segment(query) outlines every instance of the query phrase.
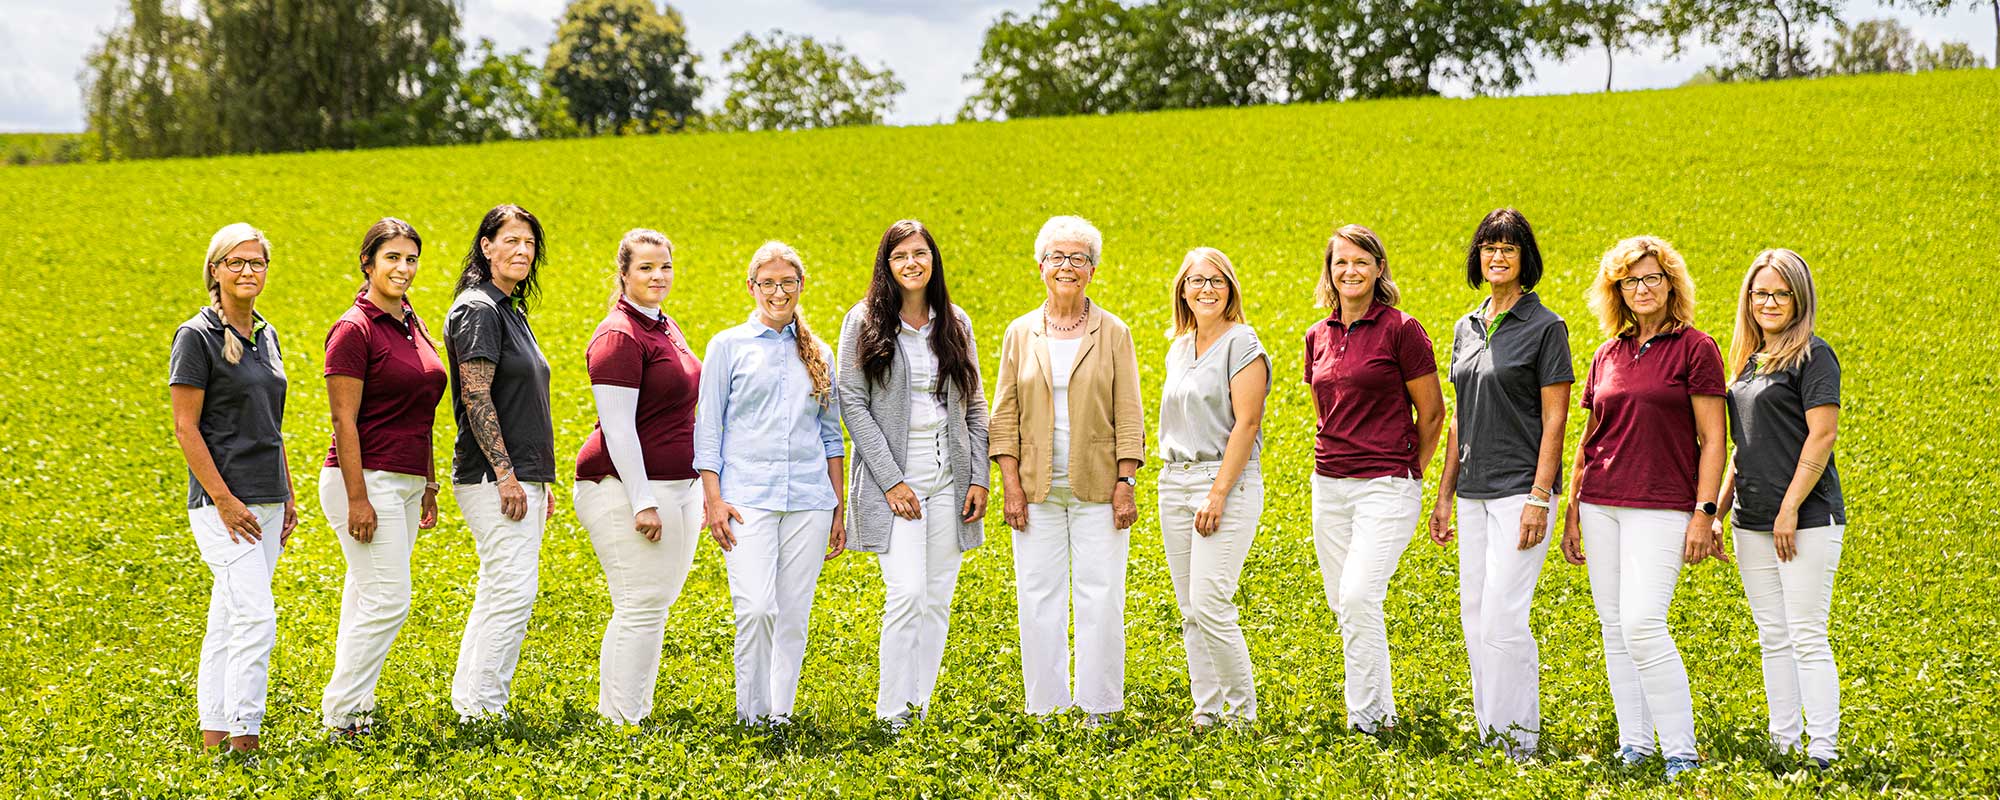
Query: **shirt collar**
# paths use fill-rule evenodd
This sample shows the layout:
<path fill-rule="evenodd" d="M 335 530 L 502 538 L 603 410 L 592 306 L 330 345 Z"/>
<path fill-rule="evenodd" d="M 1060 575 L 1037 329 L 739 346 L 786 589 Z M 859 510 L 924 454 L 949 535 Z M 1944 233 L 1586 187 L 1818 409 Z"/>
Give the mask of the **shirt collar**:
<path fill-rule="evenodd" d="M 402 303 L 402 309 L 404 313 L 404 318 L 401 322 L 368 299 L 366 289 L 357 295 L 355 306 L 363 311 L 364 315 L 371 321 L 381 321 L 385 320 L 399 327 L 407 327 L 407 321 L 415 313 L 406 299 Z"/>
<path fill-rule="evenodd" d="M 1532 319 L 1546 310 L 1535 291 L 1526 291 L 1506 313 L 1509 318 Z M 1490 295 L 1486 298 L 1481 300 L 1467 316 L 1469 319 L 1486 320 L 1485 311 L 1490 307 L 1491 299 Z"/>
<path fill-rule="evenodd" d="M 202 309 L 202 317 L 211 328 L 217 330 L 226 330 L 231 327 L 221 318 L 220 313 L 214 306 L 209 306 Z M 252 339 L 256 338 L 269 324 L 259 311 L 252 310 L 253 320 Z"/>
<path fill-rule="evenodd" d="M 1370 309 L 1360 318 L 1350 325 L 1377 321 L 1390 307 L 1380 302 L 1371 302 Z M 1325 321 L 1326 326 L 1340 327 L 1340 311 L 1336 301 L 1336 307 L 1331 310 Z"/>
<path fill-rule="evenodd" d="M 511 295 L 502 291 L 490 279 L 481 283 L 478 288 L 497 303 L 505 307 L 518 307 L 518 299 Z"/>
<path fill-rule="evenodd" d="M 901 331 L 913 333 L 921 333 L 923 329 L 915 328 L 910 325 L 898 314 L 899 327 Z M 936 320 L 937 316 L 937 312 L 935 308 L 927 308 L 928 318 L 929 322 L 926 323 L 925 328 L 928 328 L 930 324 Z"/>
<path fill-rule="evenodd" d="M 632 303 L 626 298 L 621 296 L 618 301 L 619 308 L 632 320 L 637 324 L 648 329 L 657 330 L 665 327 L 665 316 L 663 312 L 658 312 L 657 316 L 649 314 L 644 310 Z"/>
<path fill-rule="evenodd" d="M 759 316 L 754 308 L 748 316 L 747 323 L 753 326 L 758 338 L 771 338 L 796 337 L 797 318 L 795 316 L 792 322 L 788 323 L 780 330 L 771 329 Z"/>

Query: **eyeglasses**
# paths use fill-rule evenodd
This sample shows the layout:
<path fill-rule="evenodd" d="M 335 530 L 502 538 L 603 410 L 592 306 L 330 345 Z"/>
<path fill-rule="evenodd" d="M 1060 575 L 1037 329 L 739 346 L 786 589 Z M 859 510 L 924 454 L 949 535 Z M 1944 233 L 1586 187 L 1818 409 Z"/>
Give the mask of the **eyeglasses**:
<path fill-rule="evenodd" d="M 1228 285 L 1227 279 L 1221 276 L 1189 276 L 1184 279 L 1183 284 L 1186 289 L 1197 290 L 1204 288 L 1215 289 L 1225 289 Z"/>
<path fill-rule="evenodd" d="M 932 260 L 932 254 L 927 248 L 912 252 L 899 252 L 891 254 L 889 261 L 890 265 L 899 267 L 912 262 L 919 264 L 929 264 Z"/>
<path fill-rule="evenodd" d="M 752 286 L 762 294 L 770 294 L 781 289 L 787 294 L 795 294 L 801 289 L 803 281 L 797 278 L 789 278 L 776 281 L 766 280 L 752 282 Z"/>
<path fill-rule="evenodd" d="M 1760 290 L 1752 290 L 1749 297 L 1754 304 L 1772 304 L 1787 305 L 1791 303 L 1794 297 L 1794 293 L 1790 291 L 1782 291 L 1772 292 Z"/>
<path fill-rule="evenodd" d="M 1479 247 L 1480 258 L 1489 260 L 1497 256 L 1510 260 L 1517 258 L 1520 254 L 1519 248 L 1512 245 L 1489 245 Z"/>
<path fill-rule="evenodd" d="M 1616 281 L 1621 290 L 1629 292 L 1635 290 L 1642 285 L 1648 288 L 1658 288 L 1666 282 L 1667 276 L 1663 273 L 1653 273 L 1642 276 L 1628 277 Z"/>
<path fill-rule="evenodd" d="M 233 273 L 243 273 L 246 269 L 253 273 L 264 273 L 269 267 L 269 261 L 261 259 L 248 259 L 230 258 L 219 262 L 222 267 Z"/>
<path fill-rule="evenodd" d="M 1044 255 L 1041 261 L 1043 266 L 1051 268 L 1060 268 L 1066 265 L 1074 268 L 1083 269 L 1091 268 L 1095 260 L 1087 253 L 1066 254 L 1059 252 L 1051 252 Z"/>

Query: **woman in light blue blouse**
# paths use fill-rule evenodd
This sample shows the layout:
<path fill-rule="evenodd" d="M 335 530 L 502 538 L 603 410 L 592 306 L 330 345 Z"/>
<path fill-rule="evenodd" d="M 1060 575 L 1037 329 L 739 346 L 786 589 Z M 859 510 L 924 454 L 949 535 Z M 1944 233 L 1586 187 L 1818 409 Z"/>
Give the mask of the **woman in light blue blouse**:
<path fill-rule="evenodd" d="M 746 286 L 755 304 L 750 319 L 711 338 L 704 359 L 696 423 L 694 463 L 704 486 L 704 523 L 724 554 L 736 620 L 734 651 L 738 719 L 748 724 L 781 724 L 790 721 L 803 659 L 813 594 L 822 564 L 844 552 L 844 452 L 829 348 L 812 333 L 797 308 L 807 275 L 796 250 L 781 242 L 767 242 L 751 258 Z"/>

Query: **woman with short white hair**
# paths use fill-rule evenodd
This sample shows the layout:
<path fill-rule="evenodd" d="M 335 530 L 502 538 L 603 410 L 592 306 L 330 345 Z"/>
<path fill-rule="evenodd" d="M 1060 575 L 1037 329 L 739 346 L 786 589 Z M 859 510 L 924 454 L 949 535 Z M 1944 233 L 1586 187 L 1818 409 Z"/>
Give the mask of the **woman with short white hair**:
<path fill-rule="evenodd" d="M 1087 298 L 1087 289 L 1101 263 L 1102 233 L 1080 216 L 1054 216 L 1037 235 L 1035 257 L 1046 292 L 1042 305 L 1012 321 L 1004 334 L 990 430 L 990 453 L 1002 472 L 1004 520 L 1012 530 L 1026 710 L 1035 716 L 1056 713 L 1075 704 L 1087 713 L 1086 724 L 1096 726 L 1123 707 L 1125 582 L 1130 525 L 1136 520 L 1135 475 L 1144 458 L 1144 423 L 1135 350 L 1128 326 Z M 1070 685 L 1069 631 L 1072 600 L 1075 606 L 1076 652 L 1075 692 Z"/>

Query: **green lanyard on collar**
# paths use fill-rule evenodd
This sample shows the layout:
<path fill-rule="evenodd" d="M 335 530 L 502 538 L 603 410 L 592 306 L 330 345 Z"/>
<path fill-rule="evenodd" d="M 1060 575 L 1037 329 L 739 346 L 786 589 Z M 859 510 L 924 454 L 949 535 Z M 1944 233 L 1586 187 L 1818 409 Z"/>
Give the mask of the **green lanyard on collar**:
<path fill-rule="evenodd" d="M 1502 311 L 1494 317 L 1494 319 L 1486 326 L 1486 340 L 1490 344 L 1495 331 L 1502 321 L 1506 318 L 1510 311 Z"/>

